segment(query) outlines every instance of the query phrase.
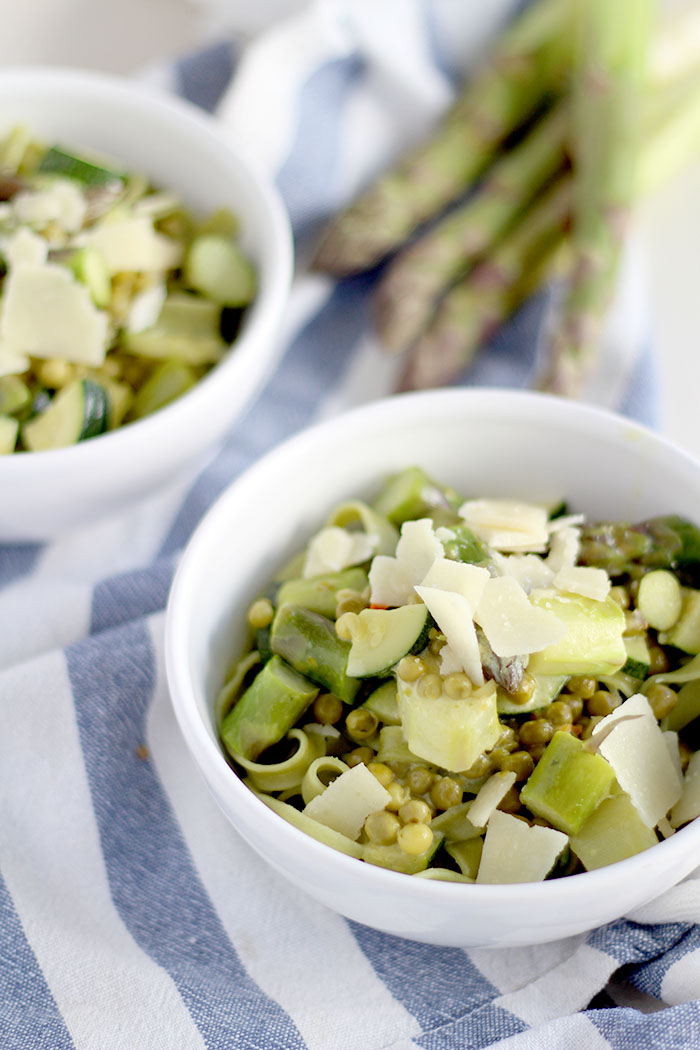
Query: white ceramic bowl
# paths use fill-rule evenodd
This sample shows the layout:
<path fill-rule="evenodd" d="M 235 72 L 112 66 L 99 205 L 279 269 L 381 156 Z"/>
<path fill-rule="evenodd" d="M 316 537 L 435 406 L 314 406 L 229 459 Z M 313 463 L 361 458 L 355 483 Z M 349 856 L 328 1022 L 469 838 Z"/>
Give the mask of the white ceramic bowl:
<path fill-rule="evenodd" d="M 0 457 L 0 541 L 40 539 L 113 513 L 192 471 L 216 445 L 251 401 L 275 365 L 282 345 L 276 333 L 288 295 L 293 256 L 289 222 L 277 192 L 247 158 L 222 135 L 214 120 L 193 106 L 132 80 L 95 73 L 58 69 L 22 68 L 0 72 L 0 135 L 17 123 L 24 123 L 45 140 L 92 148 L 121 160 L 129 169 L 146 173 L 155 184 L 177 191 L 193 211 L 203 214 L 226 204 L 242 218 L 242 242 L 259 270 L 259 291 L 230 354 L 188 393 L 154 415 L 107 434 L 65 449 Z"/>
<path fill-rule="evenodd" d="M 243 646 L 245 609 L 285 558 L 300 548 L 334 505 L 346 498 L 372 495 L 387 474 L 415 463 L 466 495 L 510 496 L 540 500 L 566 499 L 593 518 L 642 519 L 651 514 L 676 512 L 700 523 L 700 465 L 662 438 L 624 418 L 544 395 L 471 389 L 402 395 L 366 406 L 305 431 L 267 455 L 230 486 L 200 524 L 185 553 L 173 585 L 165 623 L 167 672 L 174 707 L 183 735 L 216 800 L 232 824 L 273 867 L 320 902 L 361 923 L 410 938 L 448 945 L 517 945 L 553 940 L 602 925 L 654 897 L 692 871 L 700 856 L 700 819 L 639 856 L 599 870 L 549 882 L 518 885 L 463 885 L 420 880 L 364 864 L 320 844 L 277 817 L 240 782 L 220 751 L 212 719 L 212 705 L 226 668 Z"/>

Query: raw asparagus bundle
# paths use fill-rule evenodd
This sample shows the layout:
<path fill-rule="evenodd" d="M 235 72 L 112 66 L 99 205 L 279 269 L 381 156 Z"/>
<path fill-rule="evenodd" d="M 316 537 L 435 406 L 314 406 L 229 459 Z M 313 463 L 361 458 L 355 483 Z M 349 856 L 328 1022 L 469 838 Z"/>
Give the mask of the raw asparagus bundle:
<path fill-rule="evenodd" d="M 572 63 L 573 44 L 567 21 L 573 5 L 583 0 L 559 0 L 555 10 L 544 0 L 536 0 L 529 10 L 525 33 L 522 20 L 505 35 L 511 63 L 516 63 L 516 45 L 524 46 L 530 61 L 536 52 L 545 57 L 554 46 L 556 62 L 550 55 L 539 77 L 539 101 L 532 104 L 539 117 L 514 139 L 508 131 L 502 132 L 509 148 L 478 152 L 478 170 L 487 169 L 479 183 L 469 176 L 461 190 L 453 186 L 453 202 L 471 189 L 469 198 L 395 254 L 378 284 L 375 303 L 378 334 L 386 349 L 411 353 L 402 377 L 403 388 L 448 383 L 468 364 L 477 349 L 522 302 L 524 298 L 560 269 L 572 214 L 551 216 L 549 230 L 542 227 L 548 213 L 545 190 L 571 166 L 566 130 L 571 100 L 568 91 L 552 106 L 552 84 L 562 82 L 562 63 Z M 645 89 L 628 104 L 644 111 L 644 151 L 636 171 L 631 167 L 635 195 L 654 190 L 700 152 L 700 12 L 690 9 L 664 22 L 655 38 Z M 376 263 L 384 233 L 382 206 L 393 175 L 381 178 L 358 203 L 331 223 L 316 260 L 317 268 L 335 272 L 331 262 L 349 259 L 362 239 L 377 237 L 370 265 Z M 405 161 L 396 191 L 403 216 L 410 214 L 412 193 L 424 204 L 421 216 L 434 218 L 447 202 L 444 194 L 430 216 L 425 203 L 435 191 L 433 165 L 446 149 L 472 148 L 471 132 L 457 137 L 450 117 L 423 149 L 432 162 L 410 169 L 417 186 L 404 177 L 411 164 Z M 597 310 L 602 317 L 610 275 L 598 282 L 604 292 Z M 479 94 L 479 76 L 466 89 L 463 100 Z M 364 211 L 368 200 L 375 201 L 376 211 Z M 405 239 L 413 228 L 408 222 L 400 236 Z M 534 46 L 537 33 L 544 35 L 539 50 Z M 559 38 L 553 43 L 553 28 L 559 24 Z M 389 251 L 397 248 L 395 232 Z"/>
<path fill-rule="evenodd" d="M 446 207 L 482 173 L 506 138 L 540 108 L 547 97 L 561 92 L 569 61 L 569 39 L 564 31 L 567 12 L 562 0 L 537 0 L 507 29 L 480 71 L 475 75 L 444 119 L 439 133 L 410 153 L 332 221 L 324 233 L 313 264 L 315 269 L 341 276 L 370 268 L 405 241 L 416 228 Z"/>
<path fill-rule="evenodd" d="M 573 0 L 576 40 L 571 108 L 571 150 L 574 173 L 572 232 L 573 263 L 566 294 L 550 339 L 548 361 L 542 387 L 564 395 L 577 396 L 594 362 L 604 314 L 610 298 L 634 196 L 636 167 L 642 144 L 641 97 L 646 85 L 647 53 L 652 4 L 647 0 Z"/>

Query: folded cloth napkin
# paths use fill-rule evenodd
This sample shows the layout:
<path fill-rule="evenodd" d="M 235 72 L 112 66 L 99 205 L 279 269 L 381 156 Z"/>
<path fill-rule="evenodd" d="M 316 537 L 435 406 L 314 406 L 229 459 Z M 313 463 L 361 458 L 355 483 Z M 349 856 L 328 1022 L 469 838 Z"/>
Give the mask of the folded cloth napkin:
<path fill-rule="evenodd" d="M 432 120 L 452 95 L 456 69 L 464 68 L 513 5 L 387 0 L 382 3 L 318 0 L 239 47 L 222 43 L 158 73 L 169 86 L 219 114 L 223 132 L 245 141 L 276 179 L 292 214 L 301 265 L 284 328 L 285 355 L 274 378 L 199 477 L 149 499 L 137 510 L 46 543 L 0 547 L 0 1046 L 5 1050 L 254 1050 L 402 1050 L 409 1048 L 687 1047 L 700 1045 L 700 879 L 697 874 L 636 913 L 597 931 L 550 945 L 512 950 L 463 950 L 415 943 L 364 928 L 318 906 L 263 863 L 231 829 L 207 793 L 187 753 L 170 708 L 163 664 L 163 611 L 174 567 L 191 531 L 223 487 L 266 450 L 313 419 L 391 389 L 392 374 L 373 342 L 368 317 L 369 277 L 333 282 L 303 274 L 303 255 L 318 224 L 370 174 Z M 631 278 L 606 345 L 608 403 L 648 421 L 653 418 L 652 382 L 637 280 Z M 544 304 L 536 300 L 505 328 L 464 381 L 515 386 L 529 381 Z"/>

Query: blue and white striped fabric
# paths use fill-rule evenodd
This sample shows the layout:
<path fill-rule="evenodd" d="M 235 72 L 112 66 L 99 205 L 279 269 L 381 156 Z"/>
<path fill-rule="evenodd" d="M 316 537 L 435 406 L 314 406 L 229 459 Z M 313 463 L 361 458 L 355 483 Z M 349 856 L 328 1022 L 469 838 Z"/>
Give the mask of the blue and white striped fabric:
<path fill-rule="evenodd" d="M 632 916 L 590 934 L 552 945 L 504 951 L 446 949 L 408 942 L 344 921 L 289 886 L 237 837 L 211 800 L 186 752 L 169 704 L 163 665 L 163 610 L 174 566 L 194 526 L 223 487 L 264 451 L 314 419 L 388 390 L 392 373 L 372 342 L 368 317 L 368 277 L 334 284 L 299 273 L 285 327 L 286 353 L 277 374 L 196 483 L 154 497 L 137 511 L 49 543 L 0 547 L 0 1045 L 3 1050 L 378 1050 L 500 1048 L 674 1048 L 700 1046 L 700 881 L 697 874 Z M 447 103 L 452 69 L 479 48 L 509 5 L 493 3 L 488 26 L 478 3 L 400 1 L 371 4 L 320 0 L 250 43 L 241 57 L 234 45 L 221 44 L 159 75 L 182 93 L 219 113 L 225 133 L 246 138 L 277 179 L 293 217 L 300 261 L 318 222 Z M 599 385 L 619 408 L 649 422 L 654 410 L 643 316 L 632 293 L 619 303 L 606 354 L 610 380 Z M 501 334 L 465 381 L 523 385 L 531 371 L 543 303 L 533 301 Z"/>

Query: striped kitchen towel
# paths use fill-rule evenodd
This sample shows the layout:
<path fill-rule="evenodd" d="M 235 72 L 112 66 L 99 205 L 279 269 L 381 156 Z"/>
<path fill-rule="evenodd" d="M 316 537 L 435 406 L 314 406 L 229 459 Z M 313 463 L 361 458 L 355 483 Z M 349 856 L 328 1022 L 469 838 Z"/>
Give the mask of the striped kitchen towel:
<path fill-rule="evenodd" d="M 635 914 L 587 935 L 548 945 L 504 951 L 445 948 L 410 942 L 351 923 L 316 904 L 267 867 L 231 829 L 209 796 L 190 760 L 170 707 L 163 666 L 163 611 L 175 564 L 192 530 L 221 490 L 262 453 L 309 422 L 391 389 L 391 369 L 373 343 L 367 310 L 372 278 L 363 276 L 336 283 L 303 273 L 303 259 L 320 221 L 446 105 L 456 78 L 514 4 L 414 0 L 316 0 L 245 44 L 222 43 L 157 74 L 166 85 L 218 113 L 223 133 L 245 139 L 277 181 L 293 218 L 300 265 L 285 325 L 285 355 L 275 376 L 197 480 L 153 496 L 137 510 L 43 544 L 0 546 L 0 1049 L 5 1050 L 375 1050 L 503 1048 L 675 1048 L 700 1046 L 700 878 L 693 876 Z M 653 419 L 653 388 L 638 276 L 632 266 L 607 345 L 611 380 L 601 385 L 608 403 L 648 422 Z M 504 329 L 464 382 L 519 386 L 528 382 L 544 304 L 534 300 Z"/>

